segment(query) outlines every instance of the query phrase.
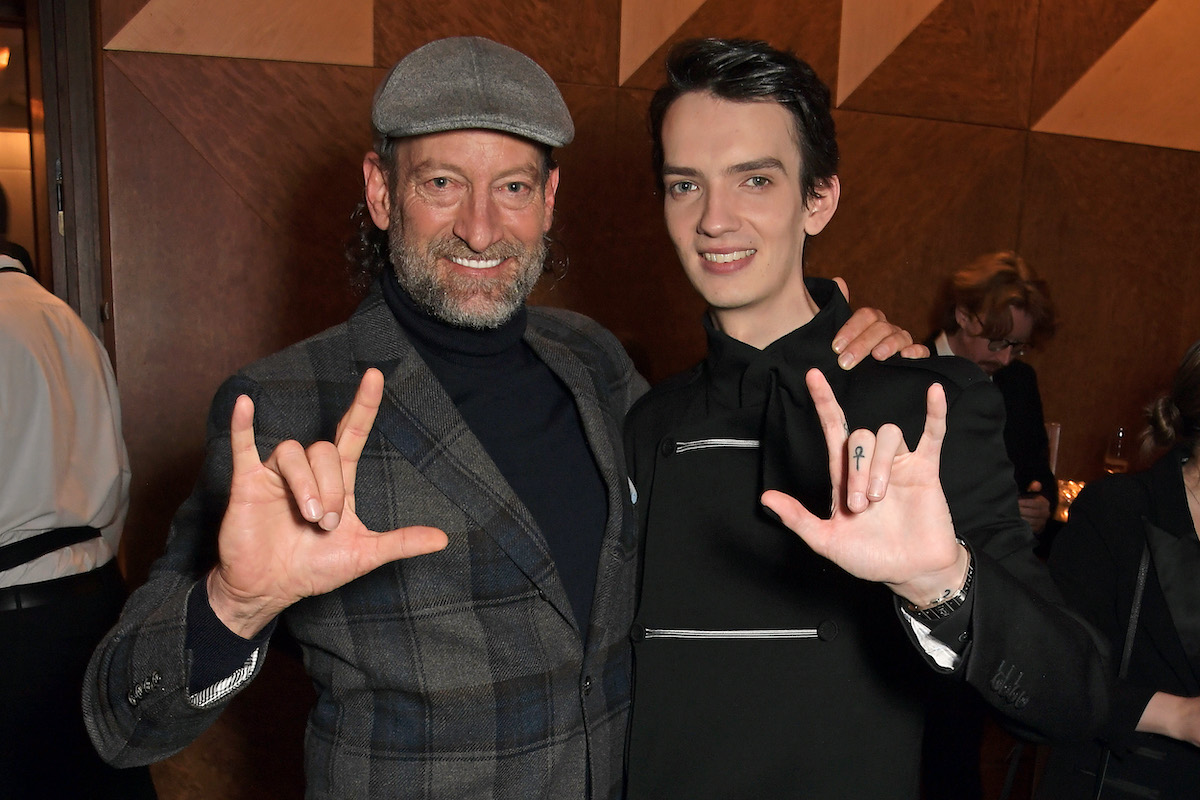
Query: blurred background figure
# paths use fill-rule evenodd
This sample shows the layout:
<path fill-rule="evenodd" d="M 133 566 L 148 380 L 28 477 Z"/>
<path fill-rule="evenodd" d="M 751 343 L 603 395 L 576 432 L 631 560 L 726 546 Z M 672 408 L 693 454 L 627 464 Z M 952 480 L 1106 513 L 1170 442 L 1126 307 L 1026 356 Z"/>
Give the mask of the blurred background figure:
<path fill-rule="evenodd" d="M 1052 751 L 1038 795 L 1046 800 L 1081 798 L 1196 798 L 1200 789 L 1200 653 L 1200 444 L 1200 340 L 1189 348 L 1176 374 L 1172 388 L 1146 408 L 1145 442 L 1168 450 L 1147 471 L 1126 475 L 1117 474 L 1087 485 L 1072 506 L 1070 517 L 1051 554 L 1050 568 L 1068 603 L 1100 630 L 1110 643 L 1112 669 L 1119 677 L 1113 693 L 1112 716 L 1102 741 Z"/>
<path fill-rule="evenodd" d="M 121 430 L 116 381 L 106 351 L 71 308 L 41 286 L 25 249 L 0 237 L 0 677 L 0 796 L 6 800 L 73 798 L 154 798 L 154 791 L 147 770 L 114 770 L 99 759 L 86 734 L 81 711 L 81 679 L 94 646 L 116 620 L 124 599 L 124 587 L 114 559 L 127 509 L 130 474 Z"/>
<path fill-rule="evenodd" d="M 950 276 L 942 286 L 936 308 L 938 330 L 926 343 L 936 355 L 965 357 L 987 373 L 1003 397 L 1006 415 L 1004 435 L 1006 449 L 1020 494 L 1019 511 L 1039 541 L 1038 553 L 1045 553 L 1054 529 L 1051 519 L 1057 504 L 1057 483 L 1049 462 L 1049 444 L 1035 370 L 1019 357 L 1054 336 L 1055 314 L 1048 288 L 1021 256 L 1010 251 L 983 255 Z M 927 719 L 923 760 L 923 777 L 926 800 L 980 800 L 982 793 L 979 758 L 987 709 L 975 694 L 949 684 L 935 691 Z"/>
<path fill-rule="evenodd" d="M 1020 512 L 1038 538 L 1043 538 L 1057 502 L 1057 488 L 1049 459 L 1049 446 L 1036 372 L 1019 357 L 1053 337 L 1056 325 L 1054 308 L 1048 288 L 1021 256 L 1010 251 L 983 255 L 955 273 L 944 283 L 938 305 L 940 331 L 927 343 L 938 355 L 955 355 L 969 359 L 989 375 L 1003 396 L 1006 413 L 1005 444 L 1021 497 Z"/>

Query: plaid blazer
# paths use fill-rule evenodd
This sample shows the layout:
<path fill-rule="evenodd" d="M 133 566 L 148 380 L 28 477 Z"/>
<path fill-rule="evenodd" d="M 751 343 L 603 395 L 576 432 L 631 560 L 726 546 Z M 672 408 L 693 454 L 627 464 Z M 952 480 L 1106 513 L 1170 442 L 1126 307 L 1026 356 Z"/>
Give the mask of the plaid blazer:
<path fill-rule="evenodd" d="M 548 549 L 535 523 L 404 335 L 376 288 L 348 321 L 246 368 L 221 386 L 211 409 L 204 474 L 173 522 L 165 554 L 129 601 L 119 623 L 96 652 L 85 683 L 85 716 L 100 753 L 115 765 L 142 764 L 165 758 L 192 742 L 261 668 L 261 653 L 204 699 L 187 695 L 189 653 L 184 648 L 187 594 L 215 562 L 215 535 L 227 501 L 231 470 L 227 429 L 234 401 L 242 392 L 254 398 L 258 446 L 264 458 L 283 439 L 330 439 L 366 368 L 376 365 L 386 376 L 384 399 L 357 471 L 357 511 L 367 526 L 378 531 L 418 523 L 442 527 L 451 541 L 443 552 L 387 565 L 333 592 L 299 602 L 282 618 L 300 644 L 318 694 L 305 734 L 308 798 L 606 798 L 619 796 L 630 691 L 629 629 L 634 603 L 637 533 L 620 441 L 624 414 L 646 386 L 614 336 L 586 317 L 562 310 L 530 308 L 526 341 L 574 394 L 586 435 L 607 487 L 609 508 L 586 647 Z"/>

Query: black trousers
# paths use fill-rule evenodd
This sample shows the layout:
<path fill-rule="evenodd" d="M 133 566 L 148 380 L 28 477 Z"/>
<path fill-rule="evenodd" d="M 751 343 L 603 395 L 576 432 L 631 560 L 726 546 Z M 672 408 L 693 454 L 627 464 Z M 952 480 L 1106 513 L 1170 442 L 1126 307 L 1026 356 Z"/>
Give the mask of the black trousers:
<path fill-rule="evenodd" d="M 36 585 L 35 605 L 12 609 L 14 593 L 9 589 L 4 595 L 10 610 L 0 610 L 0 800 L 65 800 L 69 798 L 137 800 L 156 797 L 147 768 L 117 770 L 102 762 L 91 744 L 83 723 L 81 697 L 83 676 L 93 649 L 117 619 L 125 597 L 124 586 L 114 560 L 87 577 L 71 577 Z"/>

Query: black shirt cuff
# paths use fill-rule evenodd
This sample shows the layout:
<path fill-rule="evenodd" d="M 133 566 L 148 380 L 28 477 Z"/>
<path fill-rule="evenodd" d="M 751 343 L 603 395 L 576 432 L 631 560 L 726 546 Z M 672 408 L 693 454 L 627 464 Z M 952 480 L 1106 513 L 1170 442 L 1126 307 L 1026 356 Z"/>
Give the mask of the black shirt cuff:
<path fill-rule="evenodd" d="M 208 599 L 206 578 L 201 578 L 193 587 L 188 596 L 185 646 L 191 656 L 188 683 L 188 694 L 195 694 L 228 677 L 240 669 L 255 651 L 267 643 L 277 623 L 275 619 L 251 639 L 246 639 L 229 630 L 212 609 Z"/>

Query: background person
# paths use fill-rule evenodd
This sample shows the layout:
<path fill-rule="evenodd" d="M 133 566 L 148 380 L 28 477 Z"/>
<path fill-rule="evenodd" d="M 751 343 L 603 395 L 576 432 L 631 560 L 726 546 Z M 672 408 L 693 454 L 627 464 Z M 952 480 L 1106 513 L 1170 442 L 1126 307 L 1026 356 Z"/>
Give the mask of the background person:
<path fill-rule="evenodd" d="M 1004 444 L 1019 494 L 1018 511 L 1040 541 L 1035 551 L 1045 554 L 1057 524 L 1050 520 L 1057 505 L 1057 482 L 1049 464 L 1049 444 L 1035 370 L 1019 356 L 1053 336 L 1056 316 L 1047 286 L 1019 254 L 1010 252 L 984 254 L 950 276 L 942 286 L 937 306 L 939 332 L 926 343 L 940 356 L 958 355 L 975 363 L 999 389 L 1005 405 Z M 982 796 L 980 754 L 987 711 L 977 694 L 960 686 L 942 685 L 932 695 L 924 733 L 923 782 L 927 800 L 979 800 Z"/>
<path fill-rule="evenodd" d="M 1021 256 L 1012 252 L 985 254 L 951 276 L 944 285 L 938 302 L 940 331 L 927 343 L 939 355 L 956 355 L 972 361 L 990 376 L 1004 399 L 1005 413 L 1004 442 L 1020 494 L 1019 511 L 1038 538 L 1043 537 L 1057 504 L 1057 483 L 1049 464 L 1049 444 L 1035 369 L 1019 358 L 1029 350 L 1047 342 L 1055 333 L 1056 316 L 1047 286 Z"/>
<path fill-rule="evenodd" d="M 1147 408 L 1147 440 L 1169 450 L 1145 472 L 1107 477 L 1087 485 L 1072 506 L 1070 518 L 1050 555 L 1050 570 L 1068 602 L 1096 626 L 1111 645 L 1113 677 L 1117 675 L 1124 652 L 1130 647 L 1126 673 L 1113 690 L 1110 719 L 1096 743 L 1052 750 L 1038 796 L 1047 800 L 1070 800 L 1095 797 L 1097 772 L 1105 773 L 1102 798 L 1156 797 L 1172 800 L 1197 797 L 1200 779 L 1200 611 L 1200 408 L 1200 340 L 1187 349 L 1170 389 Z M 1148 557 L 1132 643 L 1128 638 L 1143 558 Z M 1103 769 L 1105 747 L 1112 751 Z"/>
<path fill-rule="evenodd" d="M 57 798 L 134 798 L 155 797 L 146 769 L 116 770 L 101 761 L 88 739 L 80 706 L 83 677 L 92 650 L 116 620 L 126 593 L 115 559 L 128 506 L 130 478 L 115 378 L 105 349 L 71 308 L 44 288 L 28 270 L 33 266 L 25 249 L 6 241 L 0 247 L 0 445 L 0 794 L 10 800 Z"/>

